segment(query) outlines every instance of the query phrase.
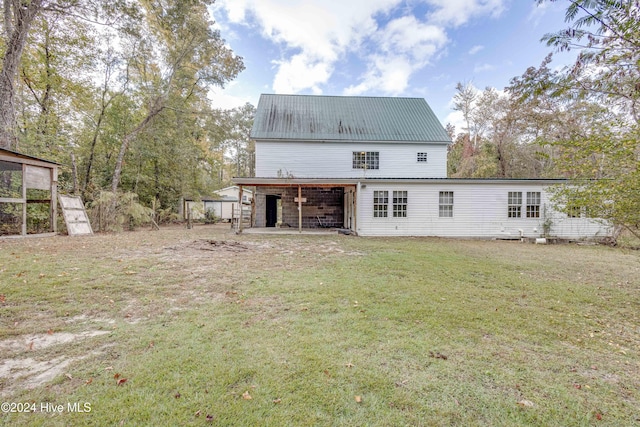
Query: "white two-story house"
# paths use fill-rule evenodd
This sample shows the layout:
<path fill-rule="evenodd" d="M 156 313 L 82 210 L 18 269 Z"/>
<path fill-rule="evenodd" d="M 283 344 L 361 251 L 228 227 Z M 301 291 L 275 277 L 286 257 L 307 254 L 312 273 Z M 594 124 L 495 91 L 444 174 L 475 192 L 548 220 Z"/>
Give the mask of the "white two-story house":
<path fill-rule="evenodd" d="M 551 236 L 560 238 L 577 239 L 607 236 L 610 231 L 601 221 L 581 216 L 570 217 L 553 209 L 547 190 L 551 185 L 566 184 L 566 180 L 532 179 L 452 179 L 446 177 L 447 151 L 451 139 L 423 98 L 348 97 L 294 95 L 261 95 L 251 136 L 256 143 L 256 177 L 237 177 L 232 181 L 241 188 L 254 187 L 255 227 L 344 228 L 363 236 L 422 236 L 508 238 Z"/>

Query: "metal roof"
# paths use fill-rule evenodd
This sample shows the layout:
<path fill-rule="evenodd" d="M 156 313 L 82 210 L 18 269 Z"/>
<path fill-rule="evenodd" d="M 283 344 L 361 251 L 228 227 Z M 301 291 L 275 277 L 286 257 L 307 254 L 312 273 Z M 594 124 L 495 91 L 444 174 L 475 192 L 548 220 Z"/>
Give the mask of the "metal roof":
<path fill-rule="evenodd" d="M 449 143 L 451 139 L 425 100 L 421 98 L 363 97 L 262 94 L 257 107 L 251 138 L 258 140 L 327 141 L 396 142 L 420 142 Z"/>

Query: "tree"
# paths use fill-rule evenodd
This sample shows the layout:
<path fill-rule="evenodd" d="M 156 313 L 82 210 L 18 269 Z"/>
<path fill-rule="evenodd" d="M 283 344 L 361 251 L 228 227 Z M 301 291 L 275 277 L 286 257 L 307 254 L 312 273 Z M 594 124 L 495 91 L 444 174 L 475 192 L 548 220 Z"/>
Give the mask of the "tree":
<path fill-rule="evenodd" d="M 546 35 L 542 38 L 550 46 L 554 47 L 559 51 L 579 50 L 579 54 L 573 65 L 560 75 L 556 84 L 576 96 L 593 98 L 627 111 L 636 123 L 640 123 L 640 28 L 640 5 L 637 1 L 611 0 L 571 0 L 565 15 L 565 20 L 573 25 L 564 30 Z M 538 0 L 539 4 L 546 0 Z"/>
<path fill-rule="evenodd" d="M 493 88 L 487 88 L 482 92 L 459 83 L 455 109 L 463 111 L 468 129 L 472 129 L 473 133 L 469 132 L 458 135 L 450 149 L 448 163 L 449 175 L 453 177 L 468 177 L 481 178 L 498 177 L 502 178 L 525 177 L 537 177 L 537 168 L 527 167 L 524 158 L 529 156 L 529 149 L 523 141 L 522 137 L 526 114 L 521 113 L 521 108 L 514 100 L 510 93 L 502 93 Z"/>
<path fill-rule="evenodd" d="M 637 1 L 605 0 L 570 0 L 565 16 L 570 28 L 545 36 L 543 40 L 558 50 L 579 50 L 579 54 L 574 64 L 559 72 L 551 72 L 543 67 L 530 73 L 522 88 L 523 100 L 540 98 L 546 96 L 577 107 L 572 110 L 575 121 L 556 140 L 547 142 L 561 148 L 561 167 L 568 176 L 581 180 L 575 182 L 575 186 L 558 190 L 556 199 L 568 209 L 587 207 L 590 215 L 600 217 L 640 237 L 640 116 L 640 6 Z"/>
<path fill-rule="evenodd" d="M 25 48 L 34 23 L 39 19 L 45 22 L 56 20 L 62 16 L 113 27 L 118 28 L 125 32 L 129 31 L 140 18 L 136 5 L 130 2 L 134 0 L 117 0 L 106 2 L 99 0 L 2 0 L 4 14 L 2 37 L 0 41 L 2 45 L 2 69 L 0 73 L 0 147 L 8 148 L 15 147 L 18 137 L 16 129 L 16 108 L 15 101 L 19 69 Z M 77 29 L 73 24 L 70 28 Z"/>
<path fill-rule="evenodd" d="M 255 149 L 254 144 L 250 137 L 250 133 L 255 115 L 255 107 L 248 102 L 244 106 L 225 111 L 219 112 L 219 125 L 224 131 L 222 142 L 226 155 L 234 166 L 232 173 L 233 176 L 254 176 L 255 166 Z"/>
<path fill-rule="evenodd" d="M 20 67 L 16 101 L 19 119 L 18 135 L 20 144 L 16 148 L 20 149 L 24 146 L 32 155 L 44 155 L 53 160 L 60 161 L 67 160 L 70 148 L 69 137 L 71 122 L 63 119 L 73 114 L 73 102 L 86 97 L 91 84 L 88 74 L 93 64 L 92 44 L 89 27 L 81 21 L 67 15 L 57 15 L 52 17 L 39 16 L 35 21 L 24 52 Z"/>
<path fill-rule="evenodd" d="M 15 83 L 17 78 L 19 65 L 30 30 L 34 20 L 42 11 L 47 3 L 42 0 L 4 0 L 4 52 L 2 60 L 2 69 L 0 73 L 0 147 L 9 148 L 15 145 L 16 137 Z"/>
<path fill-rule="evenodd" d="M 478 132 L 474 125 L 475 125 L 473 118 L 476 111 L 476 107 L 477 91 L 471 83 L 466 83 L 464 86 L 461 82 L 457 82 L 456 89 L 457 92 L 454 96 L 454 105 L 453 109 L 462 113 L 466 126 L 463 130 L 467 132 L 469 136 L 469 141 L 473 143 L 473 150 L 477 149 L 477 140 Z"/>
<path fill-rule="evenodd" d="M 209 93 L 211 86 L 223 86 L 243 69 L 242 58 L 237 57 L 213 28 L 207 12 L 212 0 L 41 0 L 37 2 L 6 0 L 4 4 L 8 19 L 3 22 L 0 56 L 15 59 L 18 65 L 10 96 L 13 107 L 9 109 L 14 118 L 7 127 L 11 146 L 27 154 L 46 157 L 62 163 L 58 185 L 62 191 L 79 190 L 86 201 L 98 200 L 118 203 L 124 198 L 117 194 L 101 198 L 100 193 L 107 188 L 121 193 L 130 193 L 142 203 L 170 208 L 183 196 L 199 197 L 210 194 L 221 185 L 224 168 L 252 172 L 252 148 L 246 139 L 251 125 L 253 106 L 221 114 L 222 120 L 215 124 Z M 41 6 L 34 14 L 20 55 L 4 55 L 16 23 L 27 23 L 20 13 L 37 4 Z M 234 156 L 225 163 L 224 150 Z"/>
<path fill-rule="evenodd" d="M 204 93 L 210 85 L 222 87 L 228 81 L 234 78 L 244 67 L 241 59 L 228 48 L 218 32 L 211 29 L 208 17 L 207 5 L 212 2 L 206 1 L 154 0 L 142 2 L 149 22 L 149 31 L 145 32 L 142 38 L 137 37 L 130 39 L 130 46 L 134 54 L 129 59 L 137 87 L 137 94 L 145 110 L 139 121 L 123 138 L 116 161 L 111 186 L 112 192 L 116 192 L 119 185 L 125 155 L 128 147 L 138 134 L 143 130 L 166 108 L 184 109 L 184 101 L 200 93 Z M 174 101 L 173 105 L 167 104 L 170 100 Z"/>

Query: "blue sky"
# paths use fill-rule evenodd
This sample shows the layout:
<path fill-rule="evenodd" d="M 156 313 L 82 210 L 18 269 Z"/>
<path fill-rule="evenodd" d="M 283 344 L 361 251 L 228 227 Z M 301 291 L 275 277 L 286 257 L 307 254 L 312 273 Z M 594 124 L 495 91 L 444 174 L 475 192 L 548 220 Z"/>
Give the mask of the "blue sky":
<path fill-rule="evenodd" d="M 451 109 L 451 102 L 457 82 L 470 83 L 480 89 L 490 86 L 500 90 L 507 86 L 510 79 L 521 74 L 530 66 L 538 66 L 551 49 L 539 41 L 544 34 L 565 28 L 564 15 L 567 1 L 548 2 L 538 7 L 536 0 L 218 0 L 212 8 L 215 24 L 231 48 L 244 59 L 246 70 L 223 90 L 217 89 L 212 94 L 213 104 L 221 108 L 230 108 L 249 102 L 256 106 L 260 93 L 422 97 L 426 100 L 444 125 L 449 122 L 459 126 L 461 117 Z M 553 64 L 559 67 L 568 63 L 572 55 L 565 54 L 557 57 Z"/>

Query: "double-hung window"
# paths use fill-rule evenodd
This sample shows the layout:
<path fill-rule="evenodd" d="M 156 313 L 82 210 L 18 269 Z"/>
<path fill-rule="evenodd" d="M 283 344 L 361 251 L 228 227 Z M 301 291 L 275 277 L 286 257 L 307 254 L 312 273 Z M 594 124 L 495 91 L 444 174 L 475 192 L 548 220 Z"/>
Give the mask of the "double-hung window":
<path fill-rule="evenodd" d="M 384 217 L 388 217 L 388 191 L 374 191 L 373 213 L 375 218 Z"/>
<path fill-rule="evenodd" d="M 527 192 L 526 205 L 526 218 L 540 218 L 541 193 L 540 192 Z"/>
<path fill-rule="evenodd" d="M 521 218 L 522 214 L 522 192 L 508 192 L 508 218 Z"/>
<path fill-rule="evenodd" d="M 439 217 L 453 217 L 453 213 L 454 193 L 451 191 L 439 191 Z"/>
<path fill-rule="evenodd" d="M 359 152 L 354 151 L 352 154 L 352 169 L 379 169 L 379 152 L 367 152 L 363 151 Z"/>
<path fill-rule="evenodd" d="M 407 191 L 393 191 L 393 217 L 407 217 L 407 204 L 408 200 L 407 195 Z"/>

